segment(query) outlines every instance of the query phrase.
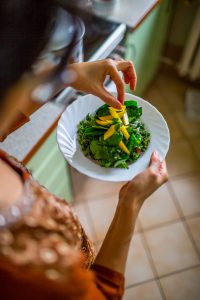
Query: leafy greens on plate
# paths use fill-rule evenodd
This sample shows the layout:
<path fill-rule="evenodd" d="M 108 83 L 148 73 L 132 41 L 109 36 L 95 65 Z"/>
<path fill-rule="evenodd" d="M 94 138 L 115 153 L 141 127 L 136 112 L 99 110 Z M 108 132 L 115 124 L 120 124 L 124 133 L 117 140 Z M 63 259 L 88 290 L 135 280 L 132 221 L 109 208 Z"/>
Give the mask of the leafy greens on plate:
<path fill-rule="evenodd" d="M 136 161 L 146 150 L 150 141 L 150 134 L 146 129 L 143 122 L 140 119 L 142 112 L 142 107 L 138 107 L 137 101 L 130 100 L 132 101 L 125 101 L 120 111 L 105 104 L 98 109 L 95 114 L 88 114 L 85 119 L 80 122 L 78 126 L 78 140 L 84 155 L 94 160 L 103 167 L 128 168 L 128 165 Z"/>

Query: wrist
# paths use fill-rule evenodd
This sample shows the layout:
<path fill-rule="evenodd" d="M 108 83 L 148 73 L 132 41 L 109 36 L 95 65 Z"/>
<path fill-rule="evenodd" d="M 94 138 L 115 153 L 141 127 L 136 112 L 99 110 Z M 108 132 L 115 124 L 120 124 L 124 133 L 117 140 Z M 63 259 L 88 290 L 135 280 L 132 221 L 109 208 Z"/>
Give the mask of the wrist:
<path fill-rule="evenodd" d="M 129 199 L 122 197 L 120 197 L 119 200 L 117 208 L 117 210 L 124 212 L 125 214 L 129 213 L 133 215 L 135 217 L 137 217 L 138 214 L 142 205 L 141 206 L 141 202 L 136 196 Z"/>

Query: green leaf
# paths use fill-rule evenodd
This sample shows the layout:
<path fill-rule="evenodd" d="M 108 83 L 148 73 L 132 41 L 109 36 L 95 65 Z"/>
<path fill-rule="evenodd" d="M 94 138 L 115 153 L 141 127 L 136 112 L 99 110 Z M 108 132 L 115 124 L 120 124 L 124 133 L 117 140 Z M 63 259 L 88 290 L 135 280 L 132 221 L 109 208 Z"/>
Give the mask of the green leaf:
<path fill-rule="evenodd" d="M 125 106 L 128 107 L 135 106 L 133 107 L 138 107 L 138 105 L 137 101 L 132 100 L 128 100 L 124 102 Z"/>
<path fill-rule="evenodd" d="M 95 140 L 93 141 L 92 141 L 90 145 L 90 149 L 93 155 L 94 155 L 94 159 L 99 160 L 104 159 L 110 161 L 108 160 L 112 160 L 112 155 L 108 148 L 108 147 L 105 146 L 100 144 L 99 143 L 99 142 Z"/>
<path fill-rule="evenodd" d="M 127 165 L 126 160 L 122 159 L 120 160 L 119 160 L 114 163 L 114 167 L 116 168 L 119 167 L 128 169 L 128 163 Z"/>
<path fill-rule="evenodd" d="M 105 141 L 105 145 L 106 144 L 114 146 L 118 146 L 120 142 L 123 138 L 123 134 L 120 132 L 115 132 L 112 136 Z"/>
<path fill-rule="evenodd" d="M 109 112 L 109 108 L 107 107 L 110 107 L 106 104 L 102 105 L 96 112 L 96 117 L 98 117 L 105 116 L 111 114 Z"/>
<path fill-rule="evenodd" d="M 93 125 L 92 128 L 106 130 L 108 130 L 108 128 L 100 125 Z"/>

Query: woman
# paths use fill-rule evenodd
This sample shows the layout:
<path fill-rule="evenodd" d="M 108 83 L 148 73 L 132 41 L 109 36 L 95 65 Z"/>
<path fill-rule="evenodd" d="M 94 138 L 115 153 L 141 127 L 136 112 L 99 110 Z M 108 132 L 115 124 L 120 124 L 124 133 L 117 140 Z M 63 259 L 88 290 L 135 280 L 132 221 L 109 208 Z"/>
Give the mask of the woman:
<path fill-rule="evenodd" d="M 94 251 L 77 218 L 66 202 L 51 194 L 37 183 L 23 165 L 2 151 L 0 151 L 0 294 L 2 299 L 27 299 L 32 300 L 49 299 L 93 299 L 97 300 L 110 299 L 122 299 L 124 287 L 124 273 L 130 242 L 132 237 L 137 216 L 145 199 L 167 180 L 167 172 L 165 162 L 160 162 L 156 152 L 152 154 L 151 160 L 148 168 L 122 187 L 119 194 L 119 202 L 113 219 L 101 248 L 96 258 L 94 256 Z M 49 70 L 48 75 L 43 73 L 36 77 L 31 71 L 31 67 L 35 62 L 47 43 L 50 35 L 50 26 L 57 7 L 55 1 L 43 0 L 38 1 L 32 0 L 1 0 L 0 6 L 0 131 L 3 135 L 12 125 L 15 120 L 18 111 L 28 107 L 33 99 L 39 86 L 54 83 L 62 69 L 60 65 L 56 70 Z M 100 62 L 75 64 L 68 66 L 76 75 L 71 86 L 80 90 L 97 95 L 107 103 L 115 107 L 120 107 L 124 99 L 124 85 L 118 71 L 123 71 L 125 82 L 130 84 L 131 88 L 135 88 L 136 78 L 133 66 L 130 62 L 122 61 L 115 62 L 110 60 L 99 61 Z M 103 88 L 103 81 L 108 74 L 116 85 L 118 93 L 118 99 L 116 99 Z"/>

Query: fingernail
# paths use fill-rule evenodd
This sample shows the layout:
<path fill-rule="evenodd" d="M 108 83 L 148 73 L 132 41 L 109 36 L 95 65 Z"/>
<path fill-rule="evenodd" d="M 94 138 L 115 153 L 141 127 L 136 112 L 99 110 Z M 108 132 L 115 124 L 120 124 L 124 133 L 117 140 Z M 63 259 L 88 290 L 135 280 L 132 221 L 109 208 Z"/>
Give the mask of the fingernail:
<path fill-rule="evenodd" d="M 153 151 L 155 152 L 153 153 L 155 158 L 159 158 L 158 152 L 157 151 Z"/>
<path fill-rule="evenodd" d="M 116 108 L 121 109 L 122 108 L 122 104 L 118 101 L 116 103 Z"/>

